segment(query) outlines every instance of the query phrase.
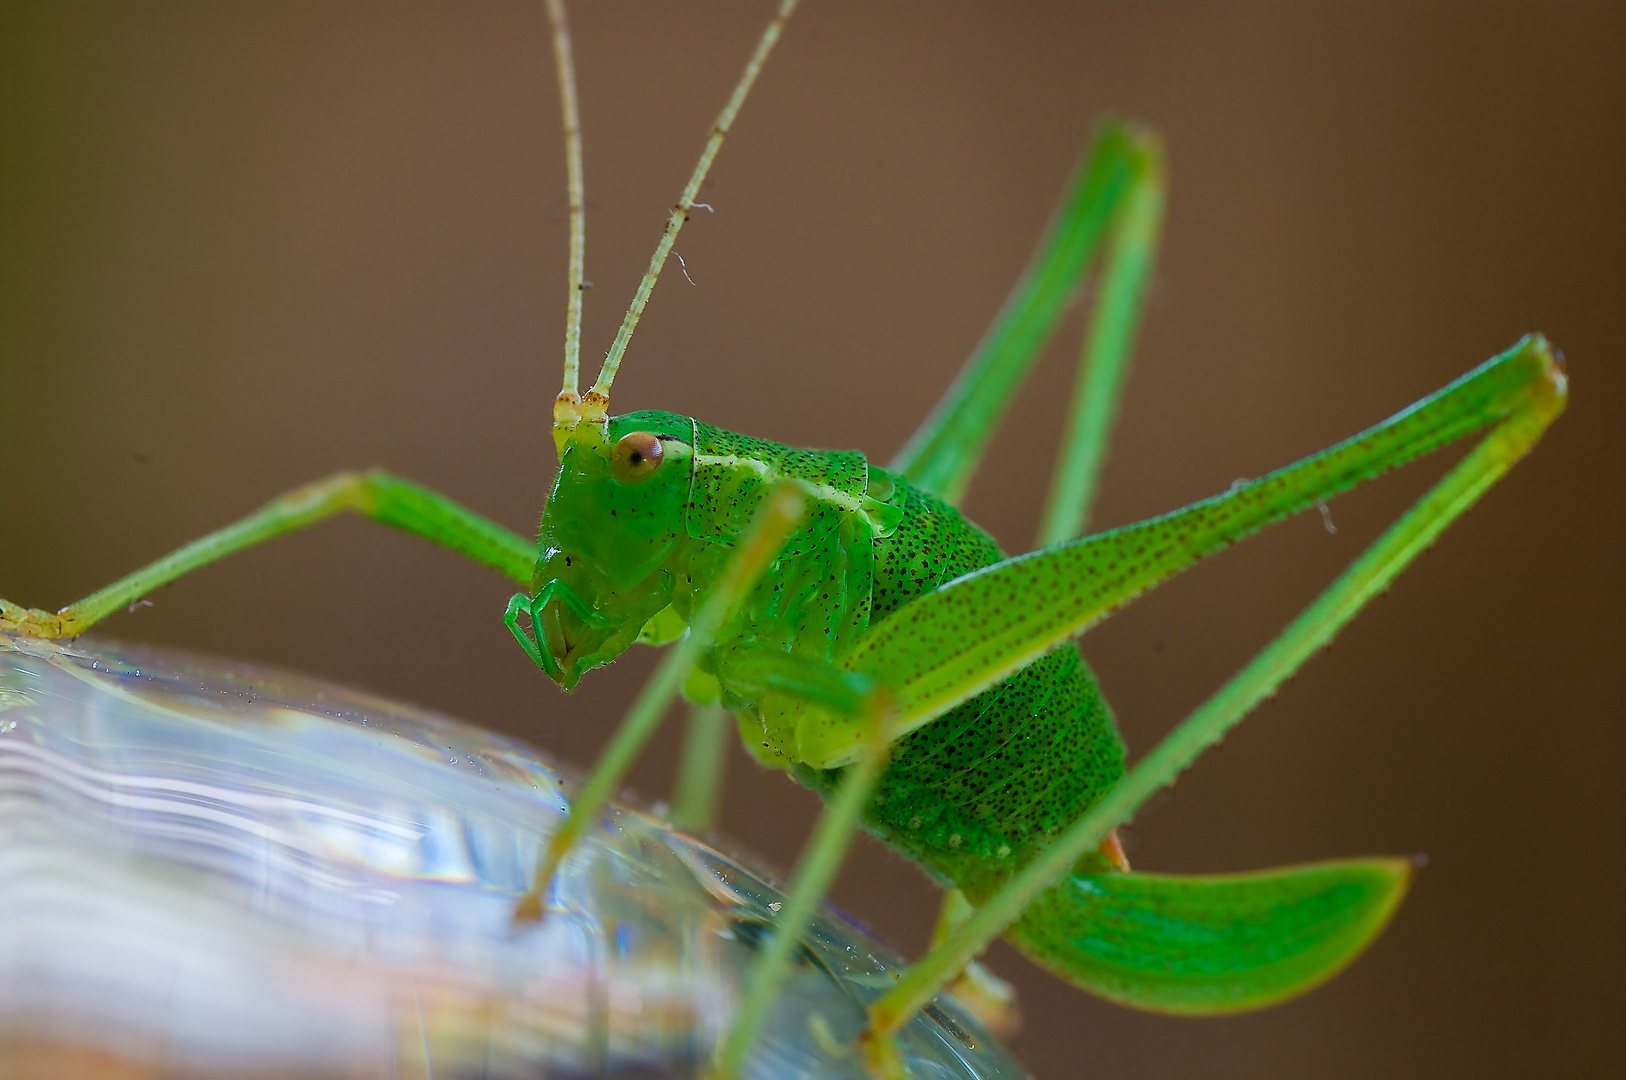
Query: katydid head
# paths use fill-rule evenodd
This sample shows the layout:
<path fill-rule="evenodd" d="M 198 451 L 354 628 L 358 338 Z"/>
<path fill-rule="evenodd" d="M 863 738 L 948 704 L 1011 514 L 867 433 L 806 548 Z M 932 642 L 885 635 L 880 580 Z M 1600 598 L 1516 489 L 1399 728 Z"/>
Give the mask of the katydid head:
<path fill-rule="evenodd" d="M 671 603 L 678 570 L 676 563 L 685 539 L 684 508 L 690 492 L 693 422 L 670 413 L 642 412 L 574 426 L 562 440 L 560 466 L 541 521 L 534 585 L 533 629 L 548 674 L 568 690 L 586 670 L 611 662 L 637 639 L 647 622 Z"/>
<path fill-rule="evenodd" d="M 763 34 L 730 99 L 714 123 L 698 161 L 675 206 L 592 387 L 584 394 L 579 391 L 585 216 L 580 122 L 570 34 L 561 1 L 546 4 L 552 26 L 564 132 L 569 204 L 569 250 L 563 382 L 553 405 L 553 435 L 561 464 L 542 519 L 533 594 L 528 600 L 532 640 L 528 645 L 513 620 L 522 595 L 510 606 L 509 624 L 533 658 L 566 690 L 574 686 L 586 670 L 610 662 L 637 639 L 651 619 L 668 607 L 675 592 L 676 554 L 686 537 L 684 507 L 689 498 L 694 422 L 668 413 L 638 413 L 612 418 L 608 415 L 610 391 L 629 342 L 723 140 L 795 2 L 784 0 Z M 669 617 L 652 624 L 649 640 L 670 640 L 682 622 Z"/>

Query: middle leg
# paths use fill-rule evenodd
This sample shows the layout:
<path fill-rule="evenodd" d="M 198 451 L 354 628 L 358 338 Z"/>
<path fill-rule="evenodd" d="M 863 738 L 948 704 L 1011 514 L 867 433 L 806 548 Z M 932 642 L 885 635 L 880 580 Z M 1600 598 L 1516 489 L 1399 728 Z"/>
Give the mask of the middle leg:
<path fill-rule="evenodd" d="M 571 804 L 566 821 L 550 836 L 538 864 L 532 888 L 519 902 L 514 913 L 515 922 L 534 922 L 541 918 L 543 896 L 559 864 L 620 783 L 674 701 L 681 685 L 776 557 L 806 513 L 806 498 L 799 484 L 786 481 L 767 496 L 752 527 L 725 568 L 721 580 L 691 620 L 689 631 L 670 651 L 647 682 Z"/>
<path fill-rule="evenodd" d="M 715 827 L 722 793 L 728 746 L 733 726 L 731 714 L 718 703 L 689 705 L 688 723 L 672 800 L 671 820 L 679 827 L 691 831 L 706 831 Z"/>

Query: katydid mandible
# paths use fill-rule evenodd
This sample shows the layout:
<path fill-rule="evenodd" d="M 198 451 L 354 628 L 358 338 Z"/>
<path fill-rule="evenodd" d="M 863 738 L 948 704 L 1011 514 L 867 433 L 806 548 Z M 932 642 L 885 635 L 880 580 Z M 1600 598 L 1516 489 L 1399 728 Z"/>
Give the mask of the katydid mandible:
<path fill-rule="evenodd" d="M 739 1072 L 787 961 L 858 827 L 911 858 L 948 891 L 938 942 L 900 984 L 873 1005 L 864 1049 L 878 1074 L 895 1070 L 889 1036 L 1002 933 L 1037 963 L 1074 984 L 1135 1008 L 1206 1015 L 1270 1005 L 1318 984 L 1353 959 L 1392 915 L 1409 877 L 1404 859 L 1358 859 L 1207 878 L 1131 872 L 1112 831 L 1307 659 L 1539 439 L 1566 401 L 1562 364 L 1540 336 L 1528 337 L 1439 391 L 1337 446 L 1165 516 L 1105 533 L 1084 535 L 1154 259 L 1165 199 L 1162 147 L 1153 133 L 1116 121 L 1101 125 L 1024 275 L 955 383 L 903 451 L 883 468 L 858 452 L 795 449 L 662 411 L 609 415 L 609 392 L 636 325 L 717 152 L 795 4 L 786 0 L 770 23 L 709 137 L 594 385 L 583 395 L 578 382 L 584 254 L 582 158 L 570 40 L 561 3 L 549 2 L 565 134 L 571 231 L 563 387 L 552 409 L 560 462 L 535 544 L 428 490 L 381 472 L 342 474 L 294 492 L 53 614 L 0 601 L 0 631 L 49 638 L 75 635 L 165 583 L 228 554 L 347 510 L 406 530 L 491 567 L 522 585 L 504 617 L 527 656 L 565 690 L 633 645 L 676 642 L 547 847 L 534 888 L 516 907 L 517 922 L 546 917 L 548 879 L 681 689 L 699 712 L 678 785 L 685 817 L 702 824 L 713 799 L 719 709 L 731 711 L 753 756 L 811 786 L 829 803 L 715 1065 L 720 1076 Z M 1071 640 L 1112 611 L 1210 553 L 1418 456 L 1479 431 L 1483 439 L 1280 635 L 1146 757 L 1129 771 L 1110 710 Z M 1020 386 L 1085 280 L 1097 282 L 1072 405 L 1035 551 L 1011 558 L 955 508 Z"/>

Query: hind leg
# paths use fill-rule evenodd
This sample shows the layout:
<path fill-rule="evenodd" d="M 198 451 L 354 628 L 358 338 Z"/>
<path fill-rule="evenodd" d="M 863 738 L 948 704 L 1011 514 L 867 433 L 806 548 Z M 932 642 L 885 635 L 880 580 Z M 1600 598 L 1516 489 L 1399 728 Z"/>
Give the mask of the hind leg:
<path fill-rule="evenodd" d="M 1102 125 L 1031 260 L 991 326 L 932 413 L 888 466 L 916 485 L 957 505 L 1004 415 L 1063 318 L 1106 241 L 1108 248 L 1081 360 L 1067 442 L 1058 465 L 1058 485 L 1067 490 L 1057 513 L 1071 536 L 1080 531 L 1123 384 L 1145 287 L 1155 251 L 1163 204 L 1162 146 L 1155 136 L 1116 120 Z"/>
<path fill-rule="evenodd" d="M 1150 522 L 1153 534 L 1197 541 L 1186 557 L 1195 557 L 1207 529 L 1244 536 L 1292 505 L 1300 507 L 1478 427 L 1491 429 L 1454 468 L 1372 545 L 1271 643 L 1129 771 L 1117 785 L 1001 889 L 982 900 L 975 912 L 872 1007 L 867 1042 L 877 1049 L 958 972 L 1157 791 L 1166 785 L 1300 667 L 1534 445 L 1565 404 L 1565 380 L 1548 345 L 1532 337 L 1443 390 L 1354 439 L 1247 486 L 1269 494 L 1254 509 L 1230 511 L 1227 496 Z M 1326 925 L 1336 946 L 1315 952 L 1316 963 L 1279 967 L 1241 995 L 1191 996 L 1147 981 L 1137 1004 L 1184 1012 L 1222 1011 L 1277 1001 L 1319 981 L 1343 964 L 1378 930 L 1404 885 L 1404 868 L 1391 859 L 1277 871 L 1239 881 L 1182 884 L 1178 878 L 1152 881 L 1166 909 L 1179 906 L 1192 889 L 1227 889 L 1239 918 L 1274 891 L 1313 887 L 1316 872 L 1329 872 L 1365 895 Z M 993 636 L 987 612 L 970 612 L 984 637 Z M 1137 543 L 1139 525 L 1106 536 Z M 1129 574 L 1115 586 L 1129 590 L 1119 603 L 1140 591 Z M 1280 929 L 1285 938 L 1302 930 L 1289 920 Z M 1024 624 L 1041 622 L 1030 609 L 1022 613 Z M 1035 563 L 1051 557 L 1047 551 L 1025 561 Z M 917 644 L 910 659 L 925 661 Z M 915 698 L 906 684 L 899 699 Z"/>

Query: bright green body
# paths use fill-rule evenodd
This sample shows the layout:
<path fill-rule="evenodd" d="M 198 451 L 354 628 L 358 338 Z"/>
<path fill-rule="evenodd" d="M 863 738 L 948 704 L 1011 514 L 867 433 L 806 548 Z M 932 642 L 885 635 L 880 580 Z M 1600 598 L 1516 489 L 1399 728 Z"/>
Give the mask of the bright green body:
<path fill-rule="evenodd" d="M 793 653 L 816 664 L 833 665 L 876 624 L 947 581 L 1005 558 L 992 538 L 948 504 L 866 461 L 862 453 L 802 450 L 735 434 L 672 413 L 640 412 L 610 419 L 607 442 L 644 430 L 691 451 L 670 450 L 660 475 L 636 486 L 602 482 L 596 470 L 573 470 L 578 448 L 568 450 L 542 525 L 540 560 L 535 589 L 557 578 L 610 622 L 592 653 L 575 652 L 572 673 L 609 661 L 667 603 L 684 623 L 716 579 L 774 481 L 794 478 L 811 493 L 809 514 L 700 665 L 720 682 L 722 701 L 737 713 L 745 743 L 764 764 L 790 770 L 811 787 L 828 792 L 841 771 L 820 769 L 799 752 L 797 730 L 820 714 L 819 705 L 760 685 L 752 670 L 760 653 Z M 867 828 L 940 880 L 974 896 L 986 894 L 1114 784 L 1123 773 L 1123 747 L 1094 680 L 1069 643 L 898 740 L 864 814 Z"/>
<path fill-rule="evenodd" d="M 1009 937 L 1039 962 L 1082 986 L 1144 1007 L 1204 1013 L 1256 1006 L 1302 991 L 1349 961 L 1395 909 L 1409 872 L 1401 860 L 1356 860 L 1223 878 L 1172 878 L 1123 874 L 1071 835 L 1094 827 L 1092 813 L 1131 789 L 1110 712 L 1070 639 L 1147 588 L 1254 531 L 1486 424 L 1503 425 L 1269 650 L 1213 706 L 1230 724 L 1272 688 L 1531 443 L 1563 403 L 1564 380 L 1546 343 L 1531 338 L 1382 424 L 1333 448 L 1164 517 L 1010 558 L 944 500 L 851 452 L 801 450 L 732 433 L 674 414 L 646 411 L 577 426 L 562 443 L 561 466 L 542 521 L 532 597 L 516 596 L 508 624 L 539 665 L 566 688 L 640 639 L 656 643 L 676 637 L 728 571 L 770 492 L 789 481 L 804 492 L 808 513 L 696 654 L 691 698 L 718 698 L 737 713 L 745 742 L 765 764 L 790 770 L 837 805 L 867 742 L 861 703 L 883 690 L 899 723 L 856 812 L 865 827 L 981 908 L 1007 903 L 1011 885 L 1045 860 L 1068 859 L 1013 907 Z M 1187 761 L 1215 736 L 1209 732 L 1180 751 Z M 528 612 L 531 635 L 514 620 Z"/>
<path fill-rule="evenodd" d="M 551 0 L 571 173 L 572 251 L 564 387 L 553 405 L 553 436 L 561 461 L 535 544 L 430 491 L 381 472 L 338 475 L 290 494 L 53 614 L 0 601 L 0 631 L 48 638 L 74 635 L 168 581 L 224 556 L 348 510 L 412 532 L 530 586 L 510 601 L 505 621 L 526 654 L 564 689 L 635 644 L 675 642 L 546 845 L 533 890 L 516 905 L 516 922 L 545 917 L 548 881 L 684 686 L 692 700 L 727 705 L 755 757 L 817 789 L 828 802 L 714 1065 L 719 1076 L 737 1076 L 802 935 L 860 823 L 958 893 L 945 937 L 875 1004 L 862 1043 L 874 1073 L 896 1075 L 888 1039 L 1002 932 L 1047 969 L 1098 994 L 1142 1008 L 1191 1013 L 1228 1012 L 1282 1001 L 1330 977 L 1372 939 L 1398 904 L 1410 869 L 1404 860 L 1369 857 L 1236 875 L 1176 877 L 1127 872 L 1100 852 L 1115 828 L 1271 693 L 1535 444 L 1567 400 L 1560 358 L 1535 334 L 1423 400 L 1337 446 L 1158 518 L 1084 537 L 1160 229 L 1163 200 L 1162 148 L 1154 135 L 1106 123 L 1021 280 L 959 377 L 902 453 L 884 470 L 858 452 L 801 451 L 659 411 L 607 417 L 609 389 L 635 325 L 715 153 L 795 1 L 782 1 L 715 126 L 592 390 L 578 394 L 582 204 L 574 94 L 562 8 Z M 1072 640 L 1123 604 L 1228 544 L 1472 432 L 1483 438 L 1243 669 L 1129 769 L 1110 712 Z M 1096 298 L 1036 552 L 1010 558 L 954 508 L 1016 392 L 1097 261 Z M 684 758 L 689 788 L 716 787 L 700 752 Z"/>

